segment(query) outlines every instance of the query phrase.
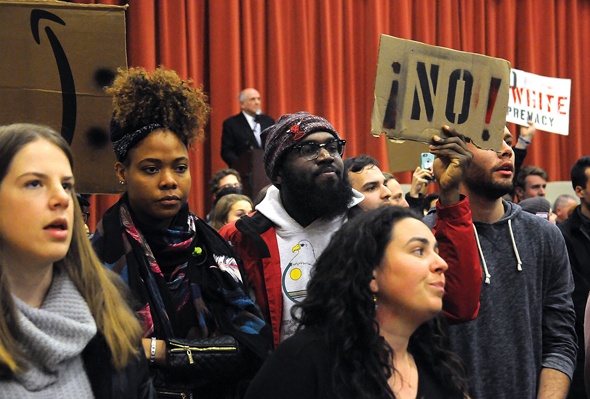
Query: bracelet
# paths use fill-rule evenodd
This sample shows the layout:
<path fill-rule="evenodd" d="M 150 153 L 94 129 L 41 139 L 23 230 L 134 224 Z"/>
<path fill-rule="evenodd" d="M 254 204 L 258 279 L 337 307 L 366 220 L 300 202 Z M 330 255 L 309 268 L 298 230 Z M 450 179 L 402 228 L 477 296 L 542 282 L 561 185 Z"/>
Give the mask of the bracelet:
<path fill-rule="evenodd" d="M 521 136 L 519 136 L 518 139 L 518 141 L 520 141 L 527 145 L 530 145 L 531 144 L 531 140 L 525 138 Z"/>
<path fill-rule="evenodd" d="M 156 355 L 156 341 L 157 343 L 156 337 L 152 337 L 151 339 L 150 354 L 150 358 L 149 360 L 151 364 L 153 364 L 155 363 Z"/>

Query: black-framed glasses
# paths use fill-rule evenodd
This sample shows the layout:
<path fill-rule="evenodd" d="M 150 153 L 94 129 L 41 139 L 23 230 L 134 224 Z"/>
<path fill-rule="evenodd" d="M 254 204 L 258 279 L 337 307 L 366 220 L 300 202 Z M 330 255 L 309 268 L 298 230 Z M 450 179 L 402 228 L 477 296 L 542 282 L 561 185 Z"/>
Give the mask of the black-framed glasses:
<path fill-rule="evenodd" d="M 88 222 L 89 214 L 91 213 L 87 212 L 82 212 L 82 217 L 85 224 L 89 223 Z"/>
<path fill-rule="evenodd" d="M 334 139 L 322 144 L 317 143 L 312 141 L 298 144 L 293 147 L 294 150 L 298 150 L 301 156 L 305 159 L 309 161 L 314 160 L 318 158 L 321 150 L 323 148 L 333 157 L 338 156 L 342 156 L 346 142 L 346 140 Z"/>

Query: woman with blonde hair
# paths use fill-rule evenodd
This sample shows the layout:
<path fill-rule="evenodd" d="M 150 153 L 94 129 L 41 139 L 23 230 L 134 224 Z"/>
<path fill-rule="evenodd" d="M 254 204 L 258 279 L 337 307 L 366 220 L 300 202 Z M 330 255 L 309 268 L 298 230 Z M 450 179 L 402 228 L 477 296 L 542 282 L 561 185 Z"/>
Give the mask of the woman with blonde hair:
<path fill-rule="evenodd" d="M 241 194 L 227 194 L 219 199 L 215 206 L 210 224 L 214 229 L 218 230 L 226 224 L 239 219 L 242 216 L 252 212 L 253 208 L 253 204 L 248 196 Z"/>
<path fill-rule="evenodd" d="M 162 397 L 234 398 L 251 376 L 255 374 L 269 350 L 270 335 L 258 309 L 249 297 L 242 264 L 235 255 L 231 246 L 209 225 L 190 211 L 187 200 L 191 185 L 189 146 L 200 137 L 210 109 L 204 93 L 183 80 L 173 71 L 161 67 L 151 72 L 139 67 L 121 71 L 106 92 L 112 95 L 114 108 L 111 125 L 111 140 L 116 157 L 115 172 L 125 192 L 117 203 L 107 210 L 97 227 L 92 243 L 99 257 L 105 265 L 120 274 L 129 285 L 135 300 L 134 308 L 142 320 L 144 352 L 149 360 L 155 386 Z"/>
<path fill-rule="evenodd" d="M 16 124 L 0 127 L 0 305 L 0 397 L 119 398 L 150 398 L 155 396 L 143 353 L 140 349 L 141 326 L 117 287 L 118 276 L 104 268 L 95 255 L 85 232 L 82 214 L 75 195 L 72 156 L 65 140 L 51 128 L 30 124 Z"/>

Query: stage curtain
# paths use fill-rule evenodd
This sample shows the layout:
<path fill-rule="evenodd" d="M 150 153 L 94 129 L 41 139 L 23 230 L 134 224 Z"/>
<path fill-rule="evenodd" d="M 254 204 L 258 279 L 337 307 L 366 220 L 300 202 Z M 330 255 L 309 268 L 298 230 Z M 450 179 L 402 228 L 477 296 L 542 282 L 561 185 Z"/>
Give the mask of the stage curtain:
<path fill-rule="evenodd" d="M 582 126 L 590 126 L 590 113 L 586 109 L 590 102 L 590 80 L 585 75 L 584 68 L 590 66 L 590 3 L 586 0 L 469 0 L 129 0 L 127 14 L 128 62 L 130 66 L 143 66 L 150 69 L 160 65 L 176 70 L 183 78 L 191 78 L 209 94 L 212 112 L 206 131 L 207 139 L 191 150 L 192 189 L 189 201 L 192 210 L 203 217 L 209 211 L 210 201 L 208 182 L 213 172 L 226 166 L 220 157 L 221 127 L 224 119 L 239 112 L 237 94 L 244 87 L 255 87 L 261 92 L 264 112 L 276 118 L 283 114 L 303 110 L 325 116 L 348 142 L 345 157 L 368 153 L 387 166 L 384 137 L 374 138 L 369 134 L 379 37 L 382 33 L 465 51 L 475 52 L 509 60 L 513 67 L 542 75 L 572 79 L 570 135 L 564 136 L 543 132 L 537 133 L 525 163 L 538 165 L 547 170 L 551 180 L 569 180 L 570 167 L 582 155 L 589 154 L 590 138 Z M 94 196 L 91 224 L 116 200 L 116 196 Z M 410 183 L 410 172 L 397 175 L 403 183 Z M 115 0 L 100 0 L 93 3 L 126 4 Z M 514 133 L 518 134 L 518 126 L 509 126 Z"/>

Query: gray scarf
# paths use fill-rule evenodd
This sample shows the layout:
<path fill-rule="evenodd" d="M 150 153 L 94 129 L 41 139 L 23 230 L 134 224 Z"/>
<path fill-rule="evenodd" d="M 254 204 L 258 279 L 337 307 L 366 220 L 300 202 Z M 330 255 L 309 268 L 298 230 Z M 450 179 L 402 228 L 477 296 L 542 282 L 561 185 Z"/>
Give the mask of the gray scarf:
<path fill-rule="evenodd" d="M 13 296 L 17 309 L 17 315 L 20 326 L 19 345 L 27 359 L 26 370 L 18 375 L 12 380 L 0 383 L 0 397 L 21 398 L 93 398 L 91 387 L 85 371 L 81 355 L 82 351 L 97 332 L 96 324 L 87 304 L 66 273 L 55 267 L 52 283 L 46 298 L 40 308 L 34 308 Z"/>

